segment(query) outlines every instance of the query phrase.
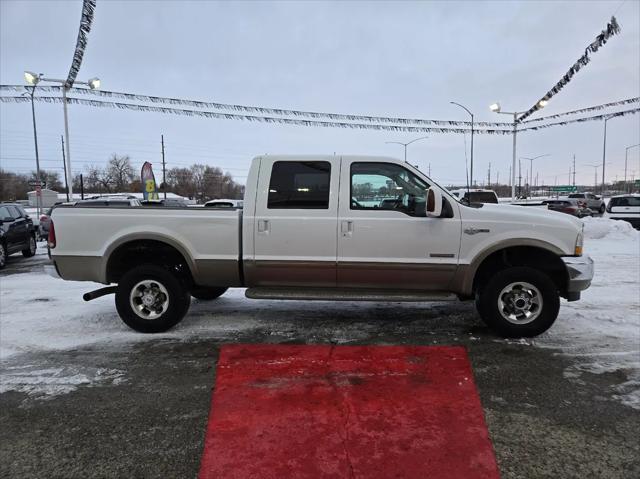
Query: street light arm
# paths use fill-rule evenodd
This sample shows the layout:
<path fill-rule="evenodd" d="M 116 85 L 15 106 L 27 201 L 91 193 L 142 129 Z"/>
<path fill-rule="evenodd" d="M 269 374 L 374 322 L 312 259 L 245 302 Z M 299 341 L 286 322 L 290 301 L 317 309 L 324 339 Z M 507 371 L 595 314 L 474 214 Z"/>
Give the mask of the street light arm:
<path fill-rule="evenodd" d="M 384 143 L 389 144 L 398 144 L 404 146 L 408 145 L 406 144 L 408 143 L 404 143 L 396 141 L 387 141 Z"/>
<path fill-rule="evenodd" d="M 423 137 L 421 137 L 413 140 L 405 144 L 405 145 L 409 145 L 420 140 L 430 138 L 427 136 Z"/>
<path fill-rule="evenodd" d="M 467 108 L 459 103 L 452 101 L 450 101 L 450 104 L 453 104 L 458 106 L 462 108 L 473 118 L 473 113 Z"/>

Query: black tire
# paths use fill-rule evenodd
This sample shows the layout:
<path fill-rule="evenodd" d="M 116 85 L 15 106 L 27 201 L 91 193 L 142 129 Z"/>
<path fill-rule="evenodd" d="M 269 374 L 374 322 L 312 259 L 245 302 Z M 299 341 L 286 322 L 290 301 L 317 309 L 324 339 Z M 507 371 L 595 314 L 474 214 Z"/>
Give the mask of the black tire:
<path fill-rule="evenodd" d="M 3 269 L 6 265 L 8 257 L 6 247 L 4 243 L 0 242 L 0 269 Z"/>
<path fill-rule="evenodd" d="M 529 267 L 512 267 L 501 271 L 493 276 L 477 296 L 476 305 L 478 312 L 485 323 L 494 331 L 502 337 L 534 337 L 548 330 L 554 323 L 558 315 L 560 303 L 559 293 L 557 287 L 549 276 L 542 272 Z M 535 301 L 528 302 L 534 297 L 538 297 L 537 301 L 542 303 L 536 310 L 536 304 L 532 304 L 530 312 L 535 318 L 531 320 L 524 317 L 519 321 L 518 313 L 509 320 L 502 314 L 501 309 L 508 315 L 510 308 L 514 306 L 520 294 L 526 298 L 519 301 L 519 305 L 535 303 Z M 522 288 L 518 283 L 527 283 L 536 289 Z M 514 288 L 500 296 L 503 290 L 515 284 Z M 499 306 L 500 298 L 505 305 L 504 309 Z M 532 296 L 527 292 L 533 292 Z"/>
<path fill-rule="evenodd" d="M 198 300 L 207 301 L 216 299 L 222 295 L 226 292 L 228 288 L 224 287 L 194 287 L 189 294 Z"/>
<path fill-rule="evenodd" d="M 36 240 L 34 235 L 31 235 L 29 241 L 29 246 L 26 250 L 22 250 L 22 255 L 26 258 L 33 257 L 36 253 L 37 247 Z"/>
<path fill-rule="evenodd" d="M 118 285 L 115 296 L 116 309 L 123 322 L 136 331 L 144 333 L 156 333 L 166 331 L 180 322 L 188 311 L 191 301 L 187 286 L 177 277 L 169 271 L 161 267 L 151 264 L 146 264 L 134 268 L 123 275 Z M 130 299 L 134 289 L 139 293 L 151 291 L 150 296 L 158 297 L 158 304 L 166 302 L 166 307 L 158 306 L 159 310 L 145 309 L 141 298 Z M 149 317 L 145 318 L 137 314 L 131 304 L 138 300 L 141 308 L 140 313 Z M 150 283 L 148 287 L 144 285 L 136 288 L 142 282 Z"/>
<path fill-rule="evenodd" d="M 604 204 L 602 204 L 599 209 L 599 214 L 603 215 L 604 214 L 606 209 Z"/>

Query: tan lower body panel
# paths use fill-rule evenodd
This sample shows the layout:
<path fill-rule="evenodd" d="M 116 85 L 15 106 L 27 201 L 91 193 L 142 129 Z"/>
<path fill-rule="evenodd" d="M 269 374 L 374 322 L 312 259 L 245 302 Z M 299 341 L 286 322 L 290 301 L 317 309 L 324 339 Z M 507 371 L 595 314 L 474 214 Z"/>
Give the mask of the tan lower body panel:
<path fill-rule="evenodd" d="M 453 264 L 425 264 L 345 262 L 338 265 L 332 262 L 263 261 L 246 261 L 245 266 L 245 284 L 250 287 L 260 286 L 323 287 L 335 287 L 381 289 L 392 288 L 406 290 L 437 291 L 446 290 L 455 274 L 457 265 Z"/>
<path fill-rule="evenodd" d="M 64 256 L 53 256 L 54 263 L 59 275 L 65 280 L 80 281 L 91 281 L 106 284 L 106 279 L 103 275 L 104 270 L 103 265 L 103 258 L 96 256 L 74 256 L 66 255 Z"/>
<path fill-rule="evenodd" d="M 203 286 L 237 287 L 241 285 L 239 265 L 237 260 L 195 260 L 194 282 L 198 285 Z"/>
<path fill-rule="evenodd" d="M 453 264 L 392 263 L 373 263 L 352 262 L 348 263 L 340 263 L 337 270 L 338 285 L 342 287 L 357 288 L 381 288 L 385 289 L 390 288 L 406 290 L 437 291 L 447 290 L 450 283 L 456 271 L 457 265 Z"/>

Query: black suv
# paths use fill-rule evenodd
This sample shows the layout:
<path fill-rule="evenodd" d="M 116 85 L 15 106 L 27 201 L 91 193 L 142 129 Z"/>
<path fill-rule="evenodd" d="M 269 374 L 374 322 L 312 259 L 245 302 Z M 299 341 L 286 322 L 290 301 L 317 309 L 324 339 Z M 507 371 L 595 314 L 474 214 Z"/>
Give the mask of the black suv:
<path fill-rule="evenodd" d="M 21 205 L 14 203 L 0 203 L 0 270 L 4 267 L 7 261 L 7 257 L 12 254 L 21 251 L 24 257 L 31 257 L 35 255 L 36 251 L 36 236 L 33 222 L 27 214 Z"/>

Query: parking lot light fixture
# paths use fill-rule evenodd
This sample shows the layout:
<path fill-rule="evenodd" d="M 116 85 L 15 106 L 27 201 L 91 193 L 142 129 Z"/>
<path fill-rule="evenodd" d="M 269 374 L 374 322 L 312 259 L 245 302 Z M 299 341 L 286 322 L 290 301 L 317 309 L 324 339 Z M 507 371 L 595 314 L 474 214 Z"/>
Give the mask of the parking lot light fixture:
<path fill-rule="evenodd" d="M 490 107 L 489 107 L 492 112 L 499 113 L 501 112 L 501 107 L 499 103 L 498 102 L 491 104 Z"/>
<path fill-rule="evenodd" d="M 473 187 L 473 171 L 474 149 L 474 114 L 467 108 L 459 103 L 450 100 L 450 103 L 459 107 L 463 109 L 470 115 L 471 119 L 471 137 L 470 158 L 470 162 L 469 187 Z"/>
<path fill-rule="evenodd" d="M 60 84 L 62 87 L 62 99 L 64 115 L 66 162 L 65 166 L 66 172 L 66 176 L 69 180 L 67 186 L 68 196 L 73 200 L 73 183 L 72 179 L 70 146 L 68 126 L 68 109 L 67 92 L 69 88 L 65 79 L 46 78 L 43 74 L 36 74 L 30 71 L 25 71 L 24 74 L 25 81 L 29 84 L 34 86 L 42 81 L 44 82 Z M 99 89 L 101 85 L 100 78 L 94 77 L 85 82 L 79 81 L 73 82 L 76 84 L 86 85 L 92 90 Z"/>
<path fill-rule="evenodd" d="M 548 105 L 548 100 L 544 99 L 540 100 L 537 104 L 539 108 L 543 108 Z"/>
<path fill-rule="evenodd" d="M 411 144 L 420 140 L 426 139 L 429 137 L 427 136 L 423 137 L 417 138 L 408 142 L 390 141 L 384 142 L 387 144 L 398 144 L 403 146 L 404 148 L 404 158 L 405 164 L 407 161 L 407 146 Z"/>
<path fill-rule="evenodd" d="M 25 81 L 30 85 L 36 85 L 40 82 L 42 75 L 43 74 L 39 74 L 39 75 L 29 71 L 25 71 L 24 74 Z"/>

